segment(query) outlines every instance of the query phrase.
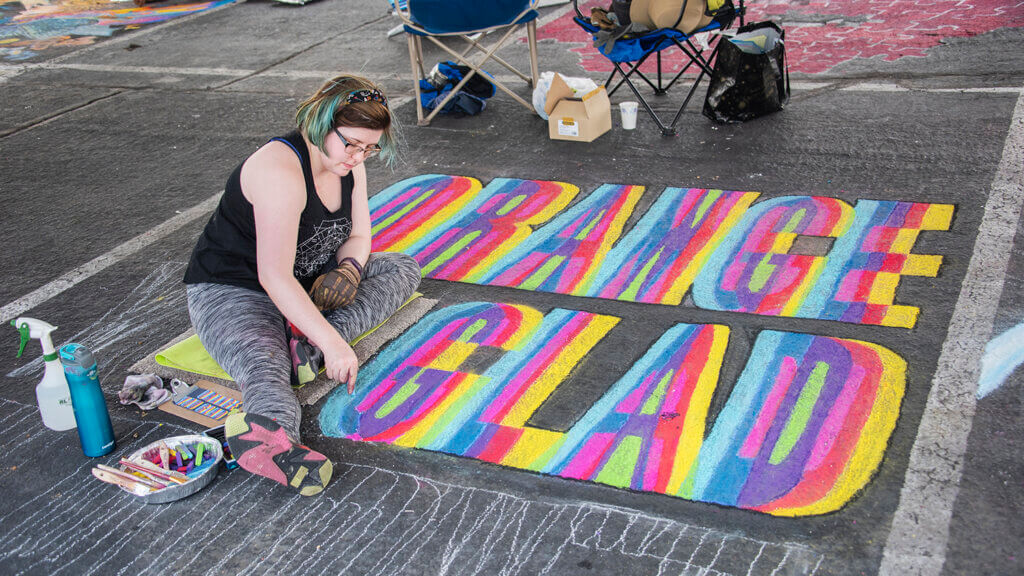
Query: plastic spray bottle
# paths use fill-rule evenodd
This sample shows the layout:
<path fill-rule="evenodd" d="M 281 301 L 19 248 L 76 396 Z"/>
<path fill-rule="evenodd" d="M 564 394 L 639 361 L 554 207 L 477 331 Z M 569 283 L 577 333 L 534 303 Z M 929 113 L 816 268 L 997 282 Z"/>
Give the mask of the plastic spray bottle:
<path fill-rule="evenodd" d="M 115 448 L 115 440 L 109 414 L 99 381 L 96 361 L 91 351 L 76 342 L 61 346 L 59 354 L 70 391 L 82 449 L 87 457 L 96 457 L 110 453 Z"/>
<path fill-rule="evenodd" d="M 29 340 L 38 339 L 41 343 L 45 365 L 44 376 L 36 388 L 37 401 L 44 425 L 53 430 L 64 431 L 77 427 L 68 385 L 65 374 L 51 339 L 51 333 L 58 328 L 44 321 L 26 317 L 18 317 L 10 323 L 20 331 L 20 342 L 17 357 L 20 358 Z"/>

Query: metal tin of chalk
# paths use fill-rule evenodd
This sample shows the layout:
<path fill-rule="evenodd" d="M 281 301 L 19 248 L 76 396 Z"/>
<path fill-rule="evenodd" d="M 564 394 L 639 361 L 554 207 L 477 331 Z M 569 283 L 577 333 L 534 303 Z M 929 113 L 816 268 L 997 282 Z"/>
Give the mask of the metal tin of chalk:
<path fill-rule="evenodd" d="M 160 449 L 161 444 L 166 444 L 172 451 L 183 445 L 187 446 L 202 443 L 206 453 L 214 456 L 213 461 L 206 465 L 202 471 L 184 484 L 169 484 L 164 488 L 143 494 L 136 493 L 124 487 L 120 488 L 148 504 L 160 504 L 175 501 L 189 496 L 197 492 L 209 484 L 216 476 L 220 467 L 220 463 L 224 457 L 223 451 L 218 441 L 205 435 L 194 434 L 166 438 L 152 443 L 130 454 L 127 458 L 134 461 L 144 460 L 144 455 Z M 123 465 L 121 469 L 127 471 Z"/>

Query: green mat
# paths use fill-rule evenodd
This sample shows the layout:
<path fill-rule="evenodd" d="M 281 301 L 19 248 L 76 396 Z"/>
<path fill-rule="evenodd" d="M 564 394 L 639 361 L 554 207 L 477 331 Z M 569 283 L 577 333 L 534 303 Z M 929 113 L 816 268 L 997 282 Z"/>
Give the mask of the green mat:
<path fill-rule="evenodd" d="M 225 380 L 233 381 L 231 377 L 215 362 L 203 346 L 196 334 L 156 354 L 155 361 L 163 366 Z M 387 320 L 352 340 L 349 344 L 353 345 L 375 331 L 388 321 Z M 422 294 L 417 292 L 412 295 L 399 309 L 403 308 Z"/>

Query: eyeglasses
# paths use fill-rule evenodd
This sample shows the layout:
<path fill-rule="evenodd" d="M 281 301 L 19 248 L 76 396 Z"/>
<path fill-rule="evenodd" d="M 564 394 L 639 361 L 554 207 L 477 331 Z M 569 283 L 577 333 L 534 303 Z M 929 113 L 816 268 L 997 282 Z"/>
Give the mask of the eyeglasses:
<path fill-rule="evenodd" d="M 373 144 L 363 147 L 350 143 L 341 133 L 337 128 L 333 128 L 333 130 L 345 147 L 345 151 L 348 155 L 353 156 L 361 153 L 364 159 L 372 157 L 381 152 L 381 148 L 379 145 Z"/>

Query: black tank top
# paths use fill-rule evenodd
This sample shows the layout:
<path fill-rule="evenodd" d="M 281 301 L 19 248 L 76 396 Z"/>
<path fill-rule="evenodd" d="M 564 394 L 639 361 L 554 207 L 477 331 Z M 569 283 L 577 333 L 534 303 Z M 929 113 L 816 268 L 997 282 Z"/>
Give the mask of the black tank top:
<path fill-rule="evenodd" d="M 243 162 L 229 176 L 223 196 L 207 224 L 194 249 L 184 277 L 186 285 L 205 282 L 233 285 L 264 292 L 258 280 L 256 253 L 256 230 L 253 207 L 241 191 L 240 176 Z M 294 269 L 294 275 L 308 291 L 316 277 L 336 266 L 335 257 L 337 250 L 348 238 L 351 232 L 351 197 L 354 181 L 351 173 L 341 178 L 342 202 L 340 209 L 332 213 L 324 206 L 315 190 L 308 149 L 300 133 L 296 131 L 274 140 L 283 142 L 293 149 L 300 161 L 306 186 L 306 205 L 300 217 Z"/>

